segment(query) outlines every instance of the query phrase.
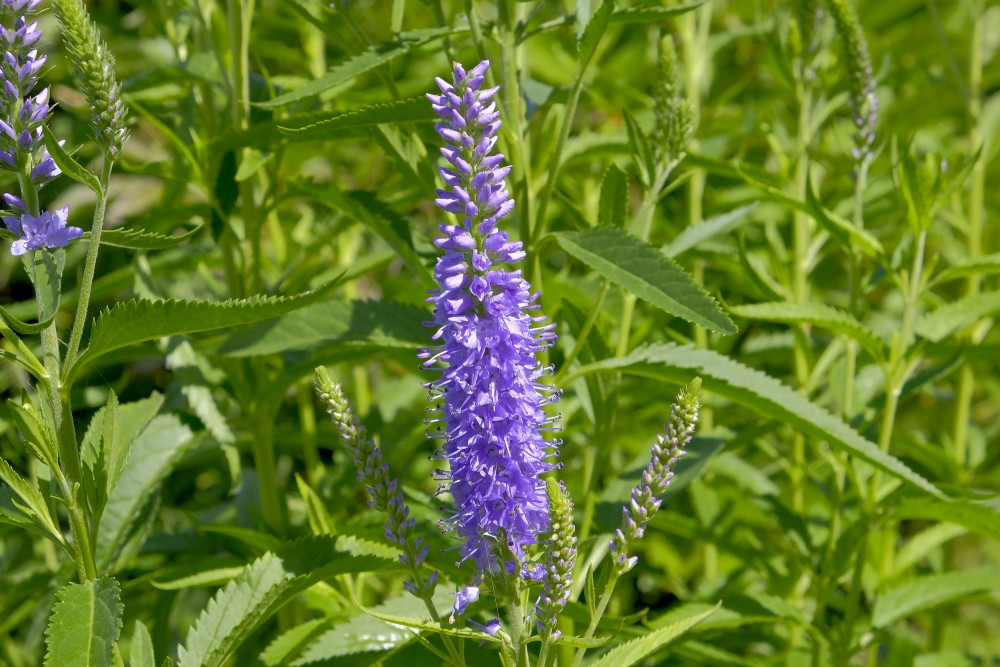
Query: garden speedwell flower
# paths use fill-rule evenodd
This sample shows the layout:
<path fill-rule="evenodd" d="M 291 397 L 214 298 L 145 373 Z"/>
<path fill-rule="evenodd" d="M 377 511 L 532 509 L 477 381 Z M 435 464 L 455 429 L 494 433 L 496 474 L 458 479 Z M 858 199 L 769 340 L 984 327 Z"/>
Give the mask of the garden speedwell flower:
<path fill-rule="evenodd" d="M 12 215 L 2 216 L 7 228 L 20 238 L 12 245 L 12 253 L 17 256 L 37 248 L 66 246 L 72 240 L 82 235 L 82 229 L 66 225 L 68 207 L 54 212 L 32 210 L 36 205 L 29 206 L 24 202 L 37 202 L 37 191 L 41 186 L 61 173 L 44 145 L 42 128 L 50 109 L 48 88 L 33 94 L 38 74 L 47 60 L 34 49 L 42 35 L 36 22 L 29 23 L 30 16 L 38 7 L 40 0 L 1 0 L 0 5 L 0 49 L 3 53 L 0 69 L 1 88 L 0 93 L 0 167 L 18 173 L 23 191 L 20 198 L 7 194 L 4 199 Z"/>
<path fill-rule="evenodd" d="M 520 271 L 503 268 L 525 257 L 521 242 L 512 241 L 496 225 L 514 208 L 504 180 L 511 168 L 501 165 L 505 156 L 492 152 L 501 122 L 493 99 L 499 88 L 480 89 L 490 62 L 484 60 L 469 71 L 455 63 L 453 84 L 436 78 L 441 94 L 428 94 L 435 113 L 445 121 L 435 127 L 447 145 L 440 150 L 450 165 L 440 171 L 448 189 L 438 190 L 437 206 L 458 216 L 459 224 L 442 224 L 435 244 L 445 251 L 433 271 L 440 288 L 433 291 L 435 337 L 442 345 L 420 353 L 425 365 L 446 364 L 440 378 L 426 385 L 442 414 L 444 425 L 434 436 L 444 438 L 443 455 L 451 470 L 438 472 L 443 491 L 450 491 L 454 499 L 454 515 L 442 524 L 462 537 L 461 560 L 474 559 L 480 574 L 504 571 L 529 577 L 538 576 L 540 568 L 522 565 L 526 547 L 537 542 L 548 529 L 548 503 L 542 474 L 554 468 L 547 460 L 558 443 L 544 441 L 542 433 L 553 420 L 544 415 L 543 406 L 558 399 L 558 393 L 538 380 L 552 370 L 541 367 L 535 355 L 554 340 L 553 324 L 541 324 L 545 317 L 530 316 L 537 298 Z"/>

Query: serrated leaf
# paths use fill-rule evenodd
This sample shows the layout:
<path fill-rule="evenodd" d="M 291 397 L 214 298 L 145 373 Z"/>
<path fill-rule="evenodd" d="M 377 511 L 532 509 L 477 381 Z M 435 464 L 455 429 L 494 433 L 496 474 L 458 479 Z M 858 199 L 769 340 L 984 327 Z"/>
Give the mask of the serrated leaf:
<path fill-rule="evenodd" d="M 984 317 L 992 315 L 1000 310 L 1000 291 L 974 294 L 962 298 L 957 301 L 946 303 L 930 313 L 923 316 L 917 323 L 916 330 L 919 335 L 933 342 L 940 342 L 954 333 Z"/>
<path fill-rule="evenodd" d="M 333 136 L 344 130 L 360 128 L 387 123 L 412 122 L 433 122 L 435 118 L 430 105 L 425 97 L 421 97 L 376 104 L 344 112 L 322 114 L 318 117 L 312 113 L 306 118 L 297 121 L 295 116 L 288 118 L 279 125 L 279 130 L 294 141 L 314 141 Z"/>
<path fill-rule="evenodd" d="M 120 586 L 114 578 L 104 577 L 95 581 L 68 584 L 57 592 L 57 601 L 53 608 L 46 631 L 47 650 L 44 663 L 46 667 L 112 667 L 113 644 L 118 640 L 121 628 L 123 608 L 120 597 Z"/>
<path fill-rule="evenodd" d="M 825 304 L 820 303 L 798 304 L 790 302 L 772 302 L 730 307 L 730 312 L 738 316 L 750 319 L 794 324 L 799 323 L 811 324 L 825 328 L 836 333 L 845 335 L 856 341 L 877 360 L 883 359 L 883 345 L 878 337 L 850 314 Z"/>
<path fill-rule="evenodd" d="M 141 250 L 155 250 L 172 248 L 197 234 L 202 228 L 201 224 L 188 232 L 176 235 L 169 235 L 145 230 L 126 228 L 103 230 L 100 244 L 123 248 Z M 86 232 L 83 237 L 88 239 L 90 233 Z"/>
<path fill-rule="evenodd" d="M 615 11 L 611 18 L 611 23 L 652 23 L 656 24 L 661 23 L 666 19 L 678 16 L 696 9 L 703 5 L 708 0 L 697 0 L 695 1 L 668 7 L 644 6 L 622 8 Z"/>
<path fill-rule="evenodd" d="M 942 521 L 960 525 L 983 536 L 1000 541 L 1000 512 L 990 506 L 972 501 L 963 501 L 947 502 L 932 498 L 924 498 L 907 498 L 892 508 L 892 516 L 898 519 L 920 519 Z"/>
<path fill-rule="evenodd" d="M 131 645 L 131 653 L 129 667 L 156 667 L 154 651 L 151 637 L 149 631 L 141 621 L 136 620 Z"/>
<path fill-rule="evenodd" d="M 665 626 L 636 639 L 627 642 L 616 647 L 594 662 L 591 667 L 630 667 L 651 654 L 675 640 L 715 612 L 720 605 L 718 603 L 714 608 L 678 622 Z"/>
<path fill-rule="evenodd" d="M 307 667 L 311 665 L 337 664 L 338 660 L 363 654 L 372 654 L 374 661 L 380 656 L 384 657 L 387 652 L 412 642 L 417 634 L 414 630 L 388 623 L 368 614 L 361 613 L 344 622 L 335 624 L 310 643 L 299 659 L 292 663 L 294 667 Z M 425 602 L 409 593 L 390 599 L 374 608 L 376 613 L 395 614 L 407 617 L 414 617 L 427 612 Z M 454 596 L 441 586 L 435 592 L 432 602 L 441 613 L 448 609 L 454 601 Z"/>
<path fill-rule="evenodd" d="M 626 357 L 601 361 L 571 372 L 570 376 L 599 371 L 627 372 L 685 385 L 694 374 L 702 377 L 705 389 L 786 424 L 820 442 L 826 441 L 896 478 L 907 482 L 929 494 L 941 498 L 946 497 L 939 489 L 895 457 L 883 451 L 839 419 L 772 377 L 713 351 L 695 348 L 688 345 L 658 344 L 639 348 Z"/>
<path fill-rule="evenodd" d="M 621 229 L 595 228 L 581 232 L 563 232 L 556 234 L 563 249 L 595 270 L 607 279 L 668 313 L 722 334 L 734 334 L 738 329 L 721 310 L 716 302 L 699 287 L 687 273 L 659 251 Z"/>
<path fill-rule="evenodd" d="M 662 247 L 661 251 L 669 257 L 674 258 L 708 240 L 717 236 L 725 234 L 739 227 L 749 220 L 749 215 L 756 207 L 756 202 L 699 223 L 695 225 L 689 225 L 669 243 Z"/>
<path fill-rule="evenodd" d="M 15 424 L 24 439 L 24 443 L 35 456 L 52 470 L 59 470 L 58 457 L 58 450 L 55 433 L 43 416 L 29 403 L 23 404 L 14 400 L 8 400 L 8 406 Z"/>
<path fill-rule="evenodd" d="M 933 286 L 959 278 L 980 275 L 994 275 L 1000 273 L 1000 252 L 990 255 L 970 258 L 949 267 L 943 271 L 932 281 L 931 286 Z"/>
<path fill-rule="evenodd" d="M 212 392 L 212 385 L 208 378 L 214 370 L 204 356 L 195 351 L 189 341 L 183 340 L 175 342 L 171 345 L 172 349 L 166 357 L 166 366 L 174 373 L 174 383 L 187 400 L 189 405 L 211 434 L 222 445 L 234 444 L 236 438 L 225 416 L 220 409 Z"/>
<path fill-rule="evenodd" d="M 885 627 L 898 620 L 919 612 L 957 599 L 976 594 L 1000 589 L 1000 571 L 992 568 L 963 572 L 951 572 L 923 576 L 887 591 L 877 597 L 873 610 L 872 625 L 877 628 Z"/>
<path fill-rule="evenodd" d="M 101 312 L 94 322 L 88 347 L 66 373 L 66 383 L 72 380 L 81 369 L 102 355 L 138 343 L 163 337 L 200 332 L 258 322 L 282 315 L 315 302 L 324 296 L 332 285 L 328 285 L 313 291 L 289 297 L 257 297 L 219 302 L 171 300 L 166 301 L 134 300 L 117 304 Z"/>
<path fill-rule="evenodd" d="M 427 316 L 423 309 L 384 301 L 329 301 L 312 305 L 268 323 L 237 332 L 226 339 L 217 350 L 220 354 L 242 357 L 277 353 L 296 350 L 308 350 L 330 344 L 367 345 L 388 348 L 415 349 L 429 344 L 430 330 L 422 325 Z"/>
<path fill-rule="evenodd" d="M 269 552 L 244 568 L 241 574 L 215 595 L 200 615 L 179 652 L 178 664 L 182 667 L 214 667 L 223 665 L 236 649 L 266 620 L 293 597 L 321 580 L 337 574 L 367 572 L 379 569 L 389 561 L 366 555 L 360 556 L 340 549 L 336 538 L 328 537 L 310 537 L 287 545 L 276 553 Z"/>
<path fill-rule="evenodd" d="M 605 173 L 602 180 L 597 221 L 599 226 L 624 228 L 628 217 L 628 178 L 626 173 L 616 165 L 612 164 Z"/>
<path fill-rule="evenodd" d="M 100 182 L 96 176 L 73 159 L 65 149 L 48 126 L 43 124 L 41 127 L 43 131 L 46 148 L 55 163 L 61 171 L 72 179 L 90 188 L 98 197 L 102 196 L 103 189 Z"/>
<path fill-rule="evenodd" d="M 615 0 L 603 0 L 602 4 L 594 14 L 589 18 L 583 33 L 578 42 L 578 56 L 577 69 L 578 73 L 585 70 L 596 51 L 600 41 L 605 32 L 614 9 Z"/>
<path fill-rule="evenodd" d="M 486 633 L 466 628 L 462 628 L 435 621 L 425 616 L 405 615 L 385 613 L 358 605 L 364 613 L 378 619 L 392 624 L 430 632 L 437 634 L 452 636 L 483 642 L 500 643 L 500 639 Z"/>
<path fill-rule="evenodd" d="M 20 508 L 25 514 L 33 519 L 34 523 L 58 544 L 63 544 L 62 535 L 52 516 L 41 492 L 35 484 L 31 484 L 18 475 L 4 459 L 0 458 L 0 480 L 8 486 L 21 500 L 26 505 Z"/>
<path fill-rule="evenodd" d="M 407 53 L 410 49 L 439 40 L 454 32 L 455 28 L 445 27 L 409 31 L 398 34 L 392 41 L 370 47 L 366 50 L 329 70 L 326 74 L 295 90 L 269 101 L 258 103 L 260 107 L 271 108 L 284 105 L 310 97 L 315 96 L 349 81 L 364 73 L 391 61 Z"/>
<path fill-rule="evenodd" d="M 162 481 L 172 469 L 176 461 L 193 441 L 193 432 L 174 415 L 168 414 L 154 417 L 136 438 L 117 484 L 113 488 L 104 509 L 96 542 L 96 554 L 100 570 L 110 568 L 129 535 L 144 506 L 148 503 Z"/>

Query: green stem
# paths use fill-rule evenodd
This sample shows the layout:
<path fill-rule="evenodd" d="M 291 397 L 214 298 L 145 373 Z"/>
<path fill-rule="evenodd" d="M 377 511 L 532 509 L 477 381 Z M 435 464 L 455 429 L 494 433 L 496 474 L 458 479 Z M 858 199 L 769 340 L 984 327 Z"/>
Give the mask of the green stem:
<path fill-rule="evenodd" d="M 970 47 L 969 86 L 969 112 L 971 125 L 969 134 L 970 152 L 977 150 L 982 141 L 981 127 L 982 101 L 981 97 L 983 62 L 983 20 L 981 20 L 983 5 L 982 1 L 974 2 L 973 29 Z M 975 377 L 972 367 L 967 362 L 962 368 L 957 392 L 953 431 L 953 457 L 964 473 L 967 462 L 968 436 Z M 986 159 L 982 155 L 973 168 L 970 180 L 967 248 L 970 261 L 982 254 L 982 237 L 983 233 Z M 981 274 L 975 273 L 968 277 L 966 294 L 971 296 L 979 293 L 981 286 Z"/>
<path fill-rule="evenodd" d="M 595 324 L 599 315 L 610 286 L 609 282 L 605 280 L 587 318 L 577 336 L 572 349 L 565 359 L 560 370 L 555 376 L 552 381 L 552 385 L 556 387 L 561 386 L 561 382 L 569 368 L 577 358 L 585 345 L 590 332 Z"/>
<path fill-rule="evenodd" d="M 259 487 L 263 520 L 277 535 L 283 536 L 285 532 L 285 515 L 281 492 L 277 484 L 273 437 L 274 423 L 278 405 L 264 405 L 258 404 L 253 415 L 254 428 L 252 434 L 252 450 Z"/>
<path fill-rule="evenodd" d="M 498 4 L 499 41 L 502 84 L 501 91 L 502 102 L 505 111 L 504 124 L 509 161 L 513 168 L 511 181 L 516 198 L 520 204 L 517 208 L 520 239 L 527 245 L 533 245 L 537 239 L 533 234 L 533 226 L 531 212 L 531 178 L 529 146 L 524 139 L 526 122 L 522 108 L 522 99 L 519 73 L 520 63 L 515 25 L 517 6 L 514 0 L 502 0 Z M 532 274 L 530 280 L 538 290 L 538 276 Z M 474 36 L 479 34 L 477 23 L 473 31 Z M 474 15 L 470 13 L 470 22 L 474 22 Z M 535 226 L 540 224 L 536 219 Z"/>
<path fill-rule="evenodd" d="M 101 192 L 97 193 L 97 201 L 93 219 L 87 255 L 85 260 L 84 271 L 80 287 L 80 295 L 75 315 L 65 360 L 64 368 L 69 369 L 76 360 L 88 314 L 89 304 L 96 269 L 96 265 L 105 218 L 107 202 L 107 193 L 114 161 L 110 155 L 105 153 L 100 178 Z"/>
<path fill-rule="evenodd" d="M 586 640 L 592 639 L 597 627 L 607 608 L 620 575 L 617 569 L 613 565 L 600 599 L 594 610 L 587 628 L 582 638 Z M 578 667 L 582 660 L 587 649 L 582 647 L 577 650 L 572 663 L 570 667 Z"/>

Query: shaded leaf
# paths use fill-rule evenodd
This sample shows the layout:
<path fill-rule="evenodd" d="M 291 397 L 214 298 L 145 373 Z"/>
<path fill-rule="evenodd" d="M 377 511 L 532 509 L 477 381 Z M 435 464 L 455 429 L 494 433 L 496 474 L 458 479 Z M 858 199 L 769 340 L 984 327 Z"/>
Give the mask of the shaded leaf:
<path fill-rule="evenodd" d="M 612 164 L 605 173 L 601 186 L 598 216 L 597 221 L 599 226 L 624 228 L 628 217 L 628 175 L 616 165 Z"/>
<path fill-rule="evenodd" d="M 919 335 L 933 342 L 940 342 L 954 333 L 984 317 L 990 316 L 1000 310 L 1000 291 L 968 295 L 956 301 L 943 304 L 932 312 L 923 316 L 917 323 L 916 330 Z"/>
<path fill-rule="evenodd" d="M 435 118 L 427 98 L 421 97 L 376 104 L 348 111 L 331 114 L 327 113 L 320 117 L 310 114 L 307 118 L 298 120 L 293 116 L 282 122 L 279 126 L 280 131 L 294 141 L 313 141 L 336 135 L 346 129 L 352 129 L 387 123 L 414 122 L 433 122 Z"/>
<path fill-rule="evenodd" d="M 674 258 L 687 251 L 710 239 L 727 233 L 746 223 L 749 219 L 749 215 L 756 207 L 756 202 L 718 216 L 687 227 L 670 242 L 662 247 L 661 251 L 669 257 Z"/>
<path fill-rule="evenodd" d="M 320 94 L 345 83 L 364 73 L 404 55 L 412 48 L 430 43 L 442 39 L 456 30 L 449 27 L 408 31 L 399 34 L 391 41 L 370 47 L 366 50 L 329 70 L 326 74 L 293 91 L 266 102 L 259 102 L 258 106 L 269 108 L 280 106 Z"/>
<path fill-rule="evenodd" d="M 295 350 L 306 350 L 335 343 L 363 345 L 374 345 L 378 347 L 412 349 L 426 346 L 430 341 L 431 330 L 421 324 L 428 314 L 419 308 L 383 301 L 329 301 L 312 305 L 290 314 L 233 334 L 220 345 L 218 352 L 230 356 L 251 356 L 277 353 Z"/>
<path fill-rule="evenodd" d="M 1000 571 L 993 569 L 982 569 L 964 572 L 951 572 L 923 576 L 887 591 L 877 597 L 874 605 L 872 623 L 876 627 L 884 627 L 898 620 L 938 605 L 982 592 L 994 591 L 1000 589 Z"/>
<path fill-rule="evenodd" d="M 189 231 L 176 235 L 169 235 L 145 230 L 126 228 L 103 230 L 100 244 L 123 248 L 142 250 L 154 250 L 172 248 L 191 238 L 201 230 L 201 225 Z M 85 232 L 84 237 L 89 238 L 90 232 Z"/>

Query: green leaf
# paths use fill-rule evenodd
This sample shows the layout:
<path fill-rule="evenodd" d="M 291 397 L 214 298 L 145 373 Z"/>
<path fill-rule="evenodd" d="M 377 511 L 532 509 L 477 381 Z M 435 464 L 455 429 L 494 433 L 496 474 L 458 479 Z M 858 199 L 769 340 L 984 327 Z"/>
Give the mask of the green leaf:
<path fill-rule="evenodd" d="M 384 348 L 415 349 L 426 346 L 430 341 L 431 330 L 421 324 L 428 317 L 424 309 L 382 301 L 329 301 L 312 305 L 267 323 L 234 333 L 225 340 L 217 350 L 220 354 L 243 357 L 278 353 L 297 350 L 308 350 L 332 344 L 368 345 Z"/>
<path fill-rule="evenodd" d="M 216 440 L 223 445 L 234 444 L 236 437 L 225 416 L 217 403 L 213 389 L 213 383 L 208 379 L 218 373 L 203 355 L 195 351 L 189 341 L 173 339 L 170 344 L 171 349 L 166 358 L 166 365 L 173 372 L 175 381 L 191 408 Z"/>
<path fill-rule="evenodd" d="M 386 613 L 367 608 L 362 605 L 358 604 L 363 612 L 375 618 L 391 624 L 427 631 L 437 634 L 452 636 L 483 642 L 500 643 L 500 639 L 480 631 L 458 627 L 445 623 L 435 621 L 426 616 L 415 616 Z"/>
<path fill-rule="evenodd" d="M 47 650 L 44 663 L 46 667 L 110 667 L 113 663 L 113 644 L 118 640 L 122 623 L 123 605 L 120 598 L 120 586 L 114 578 L 104 577 L 95 581 L 69 584 L 60 589 L 46 631 Z"/>
<path fill-rule="evenodd" d="M 48 126 L 43 124 L 42 128 L 46 147 L 53 160 L 60 170 L 72 179 L 90 188 L 98 197 L 102 197 L 103 189 L 100 182 L 96 176 L 73 159 L 60 143 Z"/>
<path fill-rule="evenodd" d="M 939 489 L 895 457 L 882 451 L 878 446 L 864 438 L 845 423 L 772 377 L 712 351 L 673 344 L 659 344 L 640 348 L 624 358 L 605 360 L 570 372 L 569 377 L 600 371 L 627 372 L 683 385 L 694 375 L 702 377 L 706 389 L 787 425 L 809 436 L 818 443 L 828 442 L 896 478 L 908 482 L 923 491 L 939 498 L 946 497 Z"/>
<path fill-rule="evenodd" d="M 695 0 L 695 1 L 668 7 L 643 6 L 622 8 L 615 11 L 611 18 L 611 23 L 649 23 L 658 24 L 669 18 L 675 17 L 694 10 L 705 4 L 706 0 Z"/>
<path fill-rule="evenodd" d="M 34 522 L 44 533 L 58 544 L 64 545 L 62 534 L 50 513 L 49 508 L 37 485 L 28 482 L 18 475 L 4 459 L 0 458 L 0 480 L 8 486 L 21 500 L 26 505 L 22 506 L 15 503 L 25 514 L 32 518 Z"/>
<path fill-rule="evenodd" d="M 379 569 L 391 561 L 368 555 L 357 555 L 351 550 L 345 550 L 340 540 L 330 537 L 310 537 L 290 544 L 275 553 L 269 552 L 245 567 L 240 575 L 215 595 L 196 621 L 179 653 L 178 664 L 182 667 L 215 667 L 223 665 L 238 647 L 265 621 L 296 595 L 322 580 L 338 574 L 367 572 Z"/>
<path fill-rule="evenodd" d="M 634 116 L 626 109 L 622 113 L 625 120 L 630 152 L 640 173 L 640 178 L 644 185 L 649 186 L 656 169 L 656 160 L 649 142 Z"/>
<path fill-rule="evenodd" d="M 954 600 L 984 592 L 1000 590 L 1000 571 L 992 568 L 987 568 L 963 572 L 951 572 L 924 576 L 889 590 L 878 596 L 874 605 L 872 623 L 875 628 L 885 627 L 898 620 L 919 612 Z"/>
<path fill-rule="evenodd" d="M 42 414 L 29 403 L 21 403 L 14 400 L 9 400 L 8 405 L 14 422 L 21 434 L 27 447 L 37 458 L 54 471 L 59 469 L 58 458 L 58 450 L 55 433 Z"/>
<path fill-rule="evenodd" d="M 578 53 L 577 72 L 579 73 L 585 70 L 596 51 L 600 41 L 605 32 L 614 9 L 615 0 L 604 0 L 596 12 L 592 15 L 587 23 L 582 36 L 578 42 Z"/>
<path fill-rule="evenodd" d="M 686 619 L 658 629 L 638 638 L 617 646 L 591 665 L 591 667 L 628 667 L 637 663 L 661 648 L 667 645 L 681 636 L 714 613 L 721 603 L 711 609 Z"/>
<path fill-rule="evenodd" d="M 662 247 L 661 251 L 670 258 L 676 257 L 710 239 L 727 233 L 746 223 L 749 219 L 749 215 L 756 207 L 756 202 L 718 216 L 687 227 L 670 242 Z"/>
<path fill-rule="evenodd" d="M 170 235 L 139 229 L 119 229 L 103 230 L 101 237 L 101 244 L 111 246 L 129 249 L 144 250 L 155 250 L 171 248 L 194 236 L 203 228 L 200 224 L 199 226 L 187 232 L 177 235 Z M 89 238 L 90 232 L 85 232 L 84 237 Z"/>
<path fill-rule="evenodd" d="M 907 498 L 892 508 L 892 516 L 898 519 L 925 519 L 952 523 L 960 525 L 983 536 L 1000 541 L 1000 512 L 988 505 L 970 501 L 945 502 L 933 498 L 923 497 L 921 498 Z"/>
<path fill-rule="evenodd" d="M 426 98 L 420 97 L 375 104 L 345 112 L 325 113 L 319 116 L 312 114 L 298 120 L 294 115 L 282 122 L 279 126 L 280 131 L 295 141 L 313 141 L 336 136 L 344 130 L 367 127 L 378 124 L 408 122 L 433 122 L 435 118 L 430 104 Z"/>
<path fill-rule="evenodd" d="M 164 401 L 162 394 L 154 393 L 151 397 L 119 406 L 116 395 L 111 391 L 108 402 L 92 417 L 81 444 L 81 462 L 92 480 L 103 479 L 100 491 L 102 507 L 120 479 L 135 440 L 157 414 Z"/>
<path fill-rule="evenodd" d="M 258 103 L 260 107 L 271 108 L 284 105 L 323 93 L 350 81 L 360 75 L 406 54 L 410 49 L 437 41 L 456 31 L 454 28 L 446 27 L 409 31 L 398 34 L 392 41 L 370 47 L 366 50 L 329 70 L 326 74 L 293 91 L 269 101 Z"/>
<path fill-rule="evenodd" d="M 360 654 L 371 654 L 374 659 L 413 641 L 418 633 L 411 629 L 387 622 L 368 614 L 361 613 L 328 629 L 310 643 L 299 659 L 292 663 L 293 667 L 306 667 L 313 664 L 337 664 L 337 660 L 356 657 Z M 410 594 L 405 594 L 390 599 L 374 608 L 375 613 L 396 615 L 411 618 L 428 613 L 424 601 Z M 439 613 L 445 614 L 454 602 L 454 597 L 444 586 L 440 586 L 435 592 L 432 602 Z"/>
<path fill-rule="evenodd" d="M 839 334 L 845 335 L 856 341 L 877 360 L 883 359 L 883 345 L 878 337 L 850 314 L 822 303 L 799 304 L 788 302 L 772 302 L 730 307 L 730 312 L 737 316 L 750 319 L 793 324 L 806 323 L 822 327 Z"/>
<path fill-rule="evenodd" d="M 193 441 L 193 432 L 174 415 L 167 414 L 154 417 L 136 438 L 117 484 L 113 488 L 104 509 L 96 542 L 97 561 L 100 569 L 110 568 L 142 516 L 144 507 L 150 502 L 160 483 L 168 475 L 179 458 Z"/>
<path fill-rule="evenodd" d="M 954 302 L 946 303 L 930 313 L 923 316 L 917 323 L 916 330 L 919 335 L 933 342 L 939 342 L 956 332 L 973 323 L 1000 310 L 1000 291 L 968 295 Z"/>
<path fill-rule="evenodd" d="M 737 328 L 721 310 L 716 302 L 693 282 L 692 278 L 671 260 L 652 247 L 622 230 L 603 228 L 595 228 L 582 232 L 564 232 L 556 234 L 563 249 L 592 268 L 612 282 L 669 313 L 718 333 L 732 334 L 737 332 Z"/>
<path fill-rule="evenodd" d="M 266 152 L 255 148 L 251 148 L 246 151 L 237 171 L 234 179 L 238 182 L 245 181 L 251 177 L 264 165 L 271 159 L 274 153 L 270 152 Z"/>
<path fill-rule="evenodd" d="M 599 226 L 608 227 L 624 228 L 628 217 L 628 178 L 626 173 L 616 165 L 612 164 L 605 173 L 601 186 L 598 216 L 597 221 Z"/>
<path fill-rule="evenodd" d="M 149 631 L 141 621 L 136 620 L 131 646 L 131 653 L 129 667 L 156 667 L 154 651 L 151 637 Z"/>
<path fill-rule="evenodd" d="M 37 379 L 48 383 L 49 377 L 43 365 L 21 339 L 4 322 L 0 321 L 0 335 L 14 348 L 12 352 L 0 346 L 0 357 L 19 364 Z"/>
<path fill-rule="evenodd" d="M 168 336 L 199 332 L 258 322 L 288 313 L 317 301 L 325 295 L 333 285 L 332 283 L 316 290 L 289 297 L 257 297 L 219 302 L 170 300 L 166 301 L 132 300 L 126 303 L 119 303 L 101 312 L 93 325 L 89 345 L 72 367 L 65 372 L 67 384 L 87 365 L 104 354 L 142 342 Z"/>
<path fill-rule="evenodd" d="M 947 268 L 932 281 L 931 286 L 933 286 L 956 279 L 966 277 L 978 275 L 991 275 L 1000 274 L 1000 253 L 995 253 L 990 255 L 970 258 Z"/>
<path fill-rule="evenodd" d="M 807 177 L 806 199 L 804 212 L 810 215 L 835 238 L 848 248 L 857 247 L 869 257 L 878 258 L 884 256 L 884 250 L 878 239 L 865 230 L 840 217 L 823 207 L 811 181 L 811 177 Z"/>
<path fill-rule="evenodd" d="M 0 308 L 0 314 L 10 327 L 22 334 L 29 335 L 40 333 L 51 324 L 59 310 L 61 295 L 61 281 L 66 251 L 60 248 L 51 253 L 46 247 L 23 255 L 22 262 L 34 287 L 36 303 L 40 303 L 41 312 L 37 323 L 30 324 L 22 321 L 5 308 Z"/>

